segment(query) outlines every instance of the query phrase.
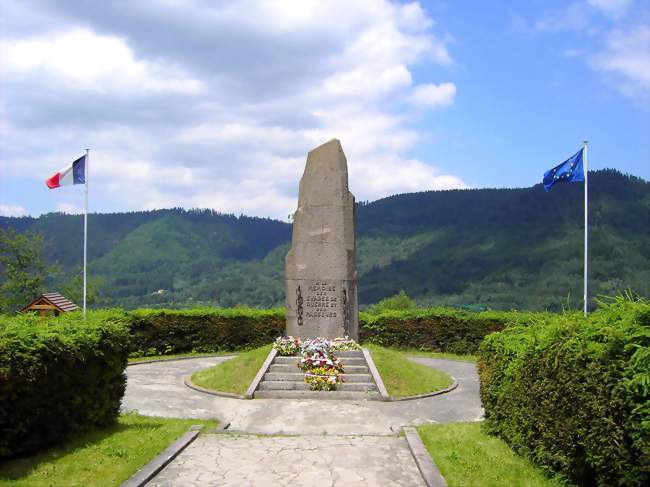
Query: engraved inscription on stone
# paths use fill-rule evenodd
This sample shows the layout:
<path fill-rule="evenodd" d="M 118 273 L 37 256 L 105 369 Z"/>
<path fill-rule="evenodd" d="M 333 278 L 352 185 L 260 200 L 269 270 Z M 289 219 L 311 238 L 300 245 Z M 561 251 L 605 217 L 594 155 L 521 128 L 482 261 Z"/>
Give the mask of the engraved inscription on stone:
<path fill-rule="evenodd" d="M 305 315 L 308 318 L 337 318 L 338 301 L 336 293 L 337 289 L 336 285 L 330 282 L 322 280 L 317 280 L 307 288 L 307 295 L 305 301 L 305 306 L 306 310 Z"/>

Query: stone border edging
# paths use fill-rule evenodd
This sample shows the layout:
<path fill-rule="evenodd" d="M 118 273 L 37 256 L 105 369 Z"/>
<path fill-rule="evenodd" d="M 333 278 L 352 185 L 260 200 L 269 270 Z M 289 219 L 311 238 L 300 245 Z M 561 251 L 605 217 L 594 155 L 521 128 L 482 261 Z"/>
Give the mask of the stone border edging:
<path fill-rule="evenodd" d="M 136 362 L 128 363 L 127 361 L 127 367 L 130 366 L 163 362 L 186 360 L 205 358 L 233 358 L 237 355 L 235 354 L 231 355 L 206 355 L 192 356 L 169 358 L 164 358 L 152 360 L 144 361 L 146 360 Z"/>
<path fill-rule="evenodd" d="M 188 446 L 196 439 L 203 427 L 202 425 L 191 425 L 190 429 L 163 451 L 142 467 L 128 479 L 119 486 L 121 487 L 143 487 L 184 450 Z"/>
<path fill-rule="evenodd" d="M 411 453 L 421 474 L 424 481 L 428 487 L 447 487 L 447 483 L 433 461 L 428 451 L 422 441 L 416 428 L 412 427 L 402 427 L 404 434 Z"/>
<path fill-rule="evenodd" d="M 244 396 L 245 399 L 253 399 L 254 393 L 274 359 L 277 353 L 277 349 L 272 348 L 267 357 L 265 361 L 250 385 Z"/>
<path fill-rule="evenodd" d="M 191 375 L 184 376 L 184 384 L 189 388 L 195 390 L 199 392 L 213 395 L 223 397 L 235 399 L 246 399 L 245 396 L 233 393 L 225 392 L 209 389 L 199 386 L 192 382 Z"/>
<path fill-rule="evenodd" d="M 401 397 L 397 398 L 390 396 L 388 400 L 392 402 L 414 400 L 429 397 L 440 395 L 450 392 L 457 388 L 459 384 L 457 380 L 452 376 L 450 376 L 453 380 L 452 384 L 447 388 L 436 391 L 429 392 L 416 395 Z"/>
<path fill-rule="evenodd" d="M 368 349 L 362 347 L 362 351 L 368 367 L 372 377 L 376 385 L 382 401 L 391 401 L 391 398 L 375 365 L 370 353 Z"/>

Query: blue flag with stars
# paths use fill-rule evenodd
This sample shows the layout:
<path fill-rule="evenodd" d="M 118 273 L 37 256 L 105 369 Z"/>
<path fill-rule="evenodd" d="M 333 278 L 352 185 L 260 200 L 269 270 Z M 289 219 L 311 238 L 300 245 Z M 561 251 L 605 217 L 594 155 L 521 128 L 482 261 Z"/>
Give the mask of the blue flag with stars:
<path fill-rule="evenodd" d="M 579 182 L 584 181 L 583 160 L 583 149 L 581 148 L 577 153 L 562 163 L 545 172 L 543 179 L 544 188 L 547 193 L 554 184 L 561 182 Z"/>

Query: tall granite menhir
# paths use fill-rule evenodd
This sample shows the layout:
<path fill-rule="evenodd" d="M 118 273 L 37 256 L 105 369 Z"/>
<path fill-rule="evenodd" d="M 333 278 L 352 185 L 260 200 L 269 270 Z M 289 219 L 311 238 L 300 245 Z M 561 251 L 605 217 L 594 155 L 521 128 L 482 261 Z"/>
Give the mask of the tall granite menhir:
<path fill-rule="evenodd" d="M 355 258 L 356 249 L 355 234 L 355 199 L 348 187 L 347 162 L 339 140 L 334 139 L 309 152 L 304 173 L 300 181 L 298 208 L 293 217 L 292 245 L 285 259 L 287 324 L 287 334 L 303 338 L 325 337 L 330 338 L 345 336 L 358 340 L 358 309 Z"/>

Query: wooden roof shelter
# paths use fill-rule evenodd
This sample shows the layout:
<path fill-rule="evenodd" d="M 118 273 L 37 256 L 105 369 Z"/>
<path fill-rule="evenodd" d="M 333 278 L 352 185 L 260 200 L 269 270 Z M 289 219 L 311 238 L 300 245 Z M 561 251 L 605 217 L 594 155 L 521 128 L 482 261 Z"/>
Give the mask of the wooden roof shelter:
<path fill-rule="evenodd" d="M 75 311 L 80 309 L 77 305 L 59 293 L 54 292 L 43 294 L 21 309 L 20 312 L 37 311 L 42 316 L 46 316 L 49 312 L 56 316 L 64 312 Z"/>

